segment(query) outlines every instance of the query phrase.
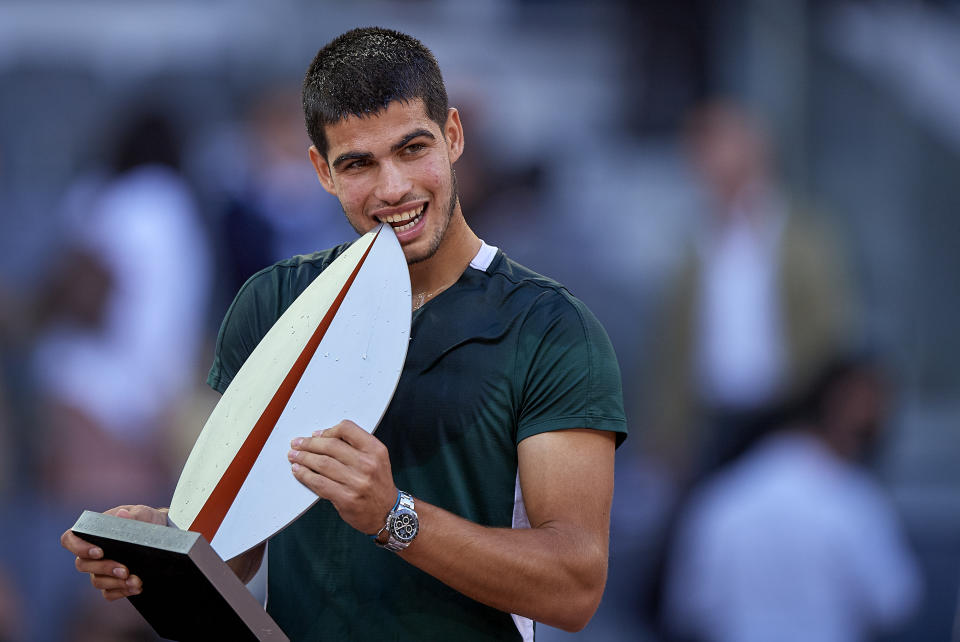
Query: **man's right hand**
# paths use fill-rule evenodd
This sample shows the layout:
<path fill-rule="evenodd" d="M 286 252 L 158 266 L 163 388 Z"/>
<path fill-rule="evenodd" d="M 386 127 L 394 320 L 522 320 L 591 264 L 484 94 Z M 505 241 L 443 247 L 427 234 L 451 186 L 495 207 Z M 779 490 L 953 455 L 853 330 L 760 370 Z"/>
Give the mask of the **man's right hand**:
<path fill-rule="evenodd" d="M 142 590 L 142 583 L 139 577 L 132 575 L 124 565 L 111 560 L 103 560 L 103 550 L 83 540 L 68 529 L 60 538 L 61 545 L 76 556 L 75 565 L 78 571 L 89 574 L 94 587 L 100 590 L 106 600 L 110 601 L 139 594 Z M 167 525 L 167 509 L 157 509 L 141 505 L 124 505 L 105 511 L 105 514 L 162 525 Z"/>

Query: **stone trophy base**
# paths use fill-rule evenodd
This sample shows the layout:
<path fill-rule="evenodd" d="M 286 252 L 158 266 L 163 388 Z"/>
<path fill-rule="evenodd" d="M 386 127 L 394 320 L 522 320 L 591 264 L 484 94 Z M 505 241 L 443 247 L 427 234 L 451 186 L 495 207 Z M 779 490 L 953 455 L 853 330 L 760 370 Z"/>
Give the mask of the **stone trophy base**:
<path fill-rule="evenodd" d="M 197 533 L 88 511 L 84 511 L 72 529 L 76 535 L 98 546 L 104 551 L 105 559 L 113 559 L 125 565 L 143 581 L 144 592 L 128 599 L 161 637 L 182 642 L 220 640 L 287 642 L 288 638 L 205 539 Z"/>

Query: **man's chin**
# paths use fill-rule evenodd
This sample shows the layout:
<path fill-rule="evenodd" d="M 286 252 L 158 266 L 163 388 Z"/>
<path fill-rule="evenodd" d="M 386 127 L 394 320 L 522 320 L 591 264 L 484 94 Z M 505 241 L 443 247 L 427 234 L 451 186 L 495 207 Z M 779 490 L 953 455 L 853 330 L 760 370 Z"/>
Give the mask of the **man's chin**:
<path fill-rule="evenodd" d="M 404 253 L 408 266 L 421 263 L 431 258 L 436 254 L 439 244 L 437 243 L 432 243 L 427 248 L 409 246 L 404 248 Z"/>
<path fill-rule="evenodd" d="M 405 256 L 408 267 L 422 262 L 432 257 L 435 252 L 429 252 L 409 253 L 405 252 Z"/>

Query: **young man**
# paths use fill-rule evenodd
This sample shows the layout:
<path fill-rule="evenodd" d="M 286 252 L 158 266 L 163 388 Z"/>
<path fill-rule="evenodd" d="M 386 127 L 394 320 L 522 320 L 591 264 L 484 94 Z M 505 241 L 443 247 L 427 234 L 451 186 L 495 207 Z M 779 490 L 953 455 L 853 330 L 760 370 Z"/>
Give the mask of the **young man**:
<path fill-rule="evenodd" d="M 453 165 L 463 151 L 464 135 L 457 110 L 449 108 L 440 70 L 430 51 L 410 36 L 382 29 L 357 29 L 338 37 L 317 54 L 304 81 L 304 109 L 312 146 L 308 152 L 323 187 L 337 198 L 358 234 L 386 221 L 394 227 L 408 262 L 414 305 L 409 351 L 396 393 L 374 437 L 347 420 L 320 433 L 294 440 L 289 455 L 293 475 L 324 499 L 269 542 L 268 610 L 291 639 L 533 639 L 532 619 L 573 631 L 584 627 L 596 609 L 605 586 L 615 446 L 626 436 L 618 367 L 608 339 L 593 315 L 561 286 L 516 264 L 471 232 L 459 207 Z M 347 245 L 285 261 L 259 272 L 242 288 L 223 322 L 208 383 L 222 392 L 256 344 L 286 307 Z M 136 576 L 67 532 L 62 541 L 109 600 L 145 590 Z M 143 507 L 120 507 L 113 513 L 162 523 L 163 512 Z M 257 569 L 262 548 L 231 562 L 243 579 Z"/>

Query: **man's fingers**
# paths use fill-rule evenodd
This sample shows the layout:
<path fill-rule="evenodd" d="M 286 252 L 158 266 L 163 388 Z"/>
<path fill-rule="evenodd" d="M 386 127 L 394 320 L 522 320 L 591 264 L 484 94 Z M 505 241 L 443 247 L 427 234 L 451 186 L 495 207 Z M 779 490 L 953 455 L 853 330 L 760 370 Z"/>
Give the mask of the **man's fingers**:
<path fill-rule="evenodd" d="M 139 594 L 142 590 L 142 581 L 136 576 L 131 576 L 125 579 L 116 578 L 108 575 L 90 574 L 91 584 L 96 588 L 102 591 L 116 591 L 123 592 L 125 596 Z"/>
<path fill-rule="evenodd" d="M 162 525 L 166 525 L 166 515 L 163 509 L 157 509 L 143 505 L 123 505 L 105 512 L 108 514 L 123 518 Z"/>
<path fill-rule="evenodd" d="M 74 534 L 71 530 L 67 530 L 61 536 L 60 540 L 61 546 L 80 558 L 94 559 L 100 559 L 104 556 L 102 549 L 86 541 Z"/>
<path fill-rule="evenodd" d="M 99 575 L 110 576 L 124 580 L 128 578 L 129 574 L 129 570 L 123 565 L 111 560 L 90 560 L 78 556 L 75 561 L 75 566 L 78 571 L 85 573 L 89 573 Z"/>
<path fill-rule="evenodd" d="M 337 438 L 342 440 L 357 449 L 364 450 L 371 447 L 373 443 L 379 443 L 379 441 L 369 433 L 355 423 L 349 420 L 344 420 L 336 425 L 323 431 L 318 431 L 314 433 L 314 437 L 331 438 Z"/>
<path fill-rule="evenodd" d="M 340 460 L 325 454 L 319 454 L 305 450 L 292 449 L 288 454 L 288 460 L 293 464 L 299 464 L 320 475 L 337 483 L 349 485 L 359 481 L 355 472 Z"/>
<path fill-rule="evenodd" d="M 334 437 L 318 436 L 314 437 L 297 438 L 291 441 L 291 450 L 295 453 L 310 453 L 321 456 L 325 456 L 348 467 L 356 467 L 364 453 L 345 441 Z"/>
<path fill-rule="evenodd" d="M 294 439 L 291 443 L 290 459 L 294 476 L 317 495 L 330 501 L 344 521 L 364 533 L 376 532 L 382 525 L 383 516 L 395 500 L 397 491 L 393 483 L 389 457 L 386 446 L 354 423 L 346 420 L 325 431 L 319 431 L 312 437 Z"/>
<path fill-rule="evenodd" d="M 115 516 L 121 516 L 120 513 L 129 513 L 134 507 L 134 505 L 122 505 L 110 509 L 104 512 L 104 514 Z"/>
<path fill-rule="evenodd" d="M 137 590 L 121 589 L 113 589 L 109 590 L 100 590 L 106 600 L 113 601 L 139 594 L 141 591 Z"/>
<path fill-rule="evenodd" d="M 348 492 L 346 487 L 338 482 L 316 473 L 306 466 L 299 463 L 292 463 L 292 472 L 295 478 L 310 489 L 320 497 L 331 501 L 335 503 Z"/>
<path fill-rule="evenodd" d="M 360 495 L 366 495 L 384 464 L 386 455 L 379 457 L 375 453 L 359 450 L 339 439 L 325 436 L 293 440 L 288 458 L 291 463 L 298 463 L 320 475 L 352 489 Z"/>
<path fill-rule="evenodd" d="M 336 426 L 325 431 L 319 431 L 312 437 L 298 438 L 291 441 L 292 451 L 304 451 L 327 456 L 349 467 L 368 473 L 379 467 L 383 461 L 388 459 L 386 448 L 380 441 L 351 422 L 342 422 Z"/>
<path fill-rule="evenodd" d="M 112 560 L 105 559 L 103 550 L 79 537 L 69 529 L 61 535 L 60 542 L 63 547 L 75 555 L 75 566 L 77 570 L 88 574 L 92 585 L 100 591 L 105 599 L 112 601 L 139 594 L 142 590 L 142 581 L 138 576 L 132 575 L 127 567 Z M 141 505 L 123 505 L 106 511 L 107 514 L 119 517 L 158 524 L 166 524 L 166 509 L 158 509 Z"/>

